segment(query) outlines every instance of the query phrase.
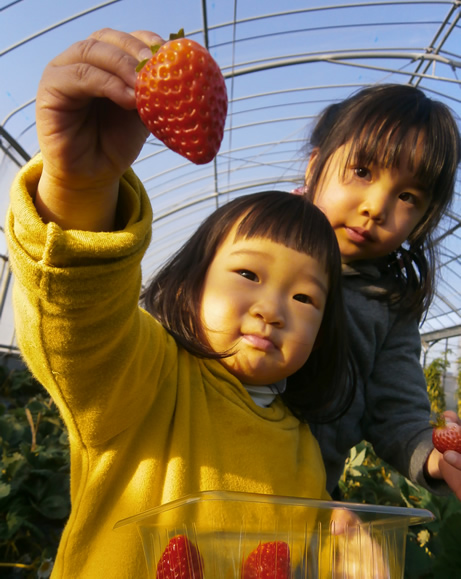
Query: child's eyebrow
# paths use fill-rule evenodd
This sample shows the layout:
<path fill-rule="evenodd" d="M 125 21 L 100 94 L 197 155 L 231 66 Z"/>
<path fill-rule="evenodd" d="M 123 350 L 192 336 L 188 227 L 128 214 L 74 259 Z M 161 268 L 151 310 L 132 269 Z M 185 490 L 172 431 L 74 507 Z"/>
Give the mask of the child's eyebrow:
<path fill-rule="evenodd" d="M 235 249 L 230 252 L 231 257 L 232 256 L 246 255 L 255 256 L 265 256 L 269 257 L 273 262 L 273 258 L 274 259 L 272 255 L 264 251 L 251 249 Z"/>
<path fill-rule="evenodd" d="M 415 176 L 414 176 L 408 181 L 409 186 L 413 187 L 419 191 L 426 197 L 430 197 L 431 195 L 430 189 L 428 187 L 426 183 L 425 183 Z"/>
<path fill-rule="evenodd" d="M 432 196 L 431 192 L 426 185 L 422 184 L 421 182 L 417 181 L 416 184 L 417 189 L 421 191 L 422 195 L 426 198 L 430 199 Z"/>
<path fill-rule="evenodd" d="M 315 284 L 323 293 L 326 297 L 328 294 L 328 288 L 314 275 L 310 273 L 306 273 L 306 278 L 311 282 Z"/>

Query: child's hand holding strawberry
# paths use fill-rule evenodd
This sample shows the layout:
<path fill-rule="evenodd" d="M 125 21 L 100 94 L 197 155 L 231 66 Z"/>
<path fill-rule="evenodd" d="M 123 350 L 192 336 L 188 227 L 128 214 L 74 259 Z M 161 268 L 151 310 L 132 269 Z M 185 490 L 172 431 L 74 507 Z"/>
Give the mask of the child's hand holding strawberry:
<path fill-rule="evenodd" d="M 433 443 L 440 448 L 441 452 L 435 448 L 430 454 L 426 463 L 426 467 L 428 475 L 436 479 L 443 479 L 448 485 L 459 500 L 461 500 L 461 452 L 449 449 L 445 450 L 447 448 L 443 440 L 447 438 L 446 428 L 449 432 L 449 437 L 459 448 L 461 444 L 461 421 L 455 412 L 451 411 L 447 411 L 443 413 L 446 423 L 446 427 L 442 428 L 436 426 L 434 430 Z M 455 448 L 451 445 L 450 448 Z"/>
<path fill-rule="evenodd" d="M 37 130 L 43 158 L 43 171 L 35 201 L 37 209 L 46 222 L 53 221 L 65 228 L 106 231 L 114 228 L 120 178 L 136 159 L 149 133 L 140 116 L 149 129 L 170 148 L 197 164 L 210 162 L 216 155 L 222 140 L 227 110 L 227 93 L 224 79 L 218 66 L 206 49 L 189 39 L 176 37 L 165 44 L 162 38 L 148 31 L 139 31 L 131 34 L 104 28 L 67 49 L 46 67 L 37 92 Z M 146 60 L 147 64 L 137 76 L 138 64 Z M 151 49 L 155 45 L 154 57 Z"/>
<path fill-rule="evenodd" d="M 37 129 L 43 160 L 43 170 L 35 205 L 46 222 L 53 220 L 65 228 L 77 228 L 89 230 L 110 230 L 114 224 L 120 178 L 138 156 L 148 134 L 137 113 L 134 89 L 136 81 L 136 67 L 139 61 L 151 55 L 149 45 L 163 43 L 162 39 L 151 32 L 143 31 L 129 34 L 109 29 L 104 29 L 73 45 L 49 63 L 44 72 L 37 92 Z"/>

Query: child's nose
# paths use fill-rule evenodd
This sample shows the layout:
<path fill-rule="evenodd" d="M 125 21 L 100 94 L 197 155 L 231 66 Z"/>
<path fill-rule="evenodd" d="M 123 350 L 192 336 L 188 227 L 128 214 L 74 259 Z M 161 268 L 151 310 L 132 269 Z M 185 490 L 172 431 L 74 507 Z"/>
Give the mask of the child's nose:
<path fill-rule="evenodd" d="M 265 297 L 267 298 L 262 298 L 253 304 L 250 309 L 250 315 L 261 318 L 266 324 L 275 325 L 279 327 L 283 327 L 285 323 L 285 317 L 283 313 L 283 309 L 279 300 L 274 297 Z"/>
<path fill-rule="evenodd" d="M 386 219 L 389 207 L 389 196 L 388 192 L 381 188 L 372 191 L 368 191 L 359 208 L 359 212 L 363 215 L 367 216 L 374 221 L 381 223 L 385 221 Z"/>

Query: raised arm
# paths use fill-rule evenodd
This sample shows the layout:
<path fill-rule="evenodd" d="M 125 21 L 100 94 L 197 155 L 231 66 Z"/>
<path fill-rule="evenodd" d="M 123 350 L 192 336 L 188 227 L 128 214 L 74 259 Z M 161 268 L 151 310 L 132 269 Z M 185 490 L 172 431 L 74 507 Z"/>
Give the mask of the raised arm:
<path fill-rule="evenodd" d="M 91 231 L 110 231 L 115 228 L 119 183 L 121 176 L 131 165 L 139 153 L 148 134 L 137 113 L 134 92 L 137 62 L 151 55 L 149 45 L 163 43 L 161 38 L 151 32 L 141 31 L 130 34 L 110 29 L 104 29 L 94 33 L 88 38 L 73 45 L 49 63 L 44 72 L 38 89 L 36 105 L 37 131 L 43 159 L 43 170 L 35 200 L 36 209 L 45 222 L 54 221 L 64 229 L 77 229 Z"/>

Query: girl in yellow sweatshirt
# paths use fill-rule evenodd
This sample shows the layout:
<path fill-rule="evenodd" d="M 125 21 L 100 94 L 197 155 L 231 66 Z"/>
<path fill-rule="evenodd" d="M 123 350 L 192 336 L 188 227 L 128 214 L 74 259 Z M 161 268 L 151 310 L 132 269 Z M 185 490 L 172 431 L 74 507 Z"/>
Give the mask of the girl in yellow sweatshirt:
<path fill-rule="evenodd" d="M 105 29 L 65 51 L 46 67 L 37 95 L 37 127 L 42 152 L 20 172 L 13 186 L 7 224 L 11 261 L 15 277 L 14 302 L 18 343 L 27 364 L 56 402 L 70 434 L 72 512 L 62 537 L 52 577 L 131 579 L 148 575 L 140 541 L 136 534 L 113 532 L 115 522 L 188 494 L 204 490 L 231 490 L 328 499 L 321 453 L 306 421 L 338 415 L 349 399 L 346 387 L 347 359 L 340 285 L 340 255 L 334 234 L 323 213 L 301 197 L 275 191 L 241 197 L 215 211 L 151 283 L 143 298 L 145 309 L 139 307 L 142 256 L 150 241 L 152 215 L 149 200 L 139 180 L 129 168 L 148 136 L 135 111 L 133 90 L 136 64 L 157 39 L 147 31 L 133 35 Z M 103 124 L 96 113 L 103 103 L 106 118 Z"/>

